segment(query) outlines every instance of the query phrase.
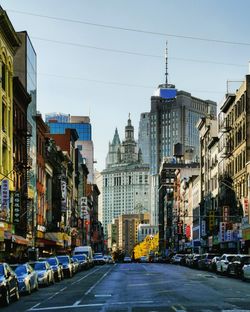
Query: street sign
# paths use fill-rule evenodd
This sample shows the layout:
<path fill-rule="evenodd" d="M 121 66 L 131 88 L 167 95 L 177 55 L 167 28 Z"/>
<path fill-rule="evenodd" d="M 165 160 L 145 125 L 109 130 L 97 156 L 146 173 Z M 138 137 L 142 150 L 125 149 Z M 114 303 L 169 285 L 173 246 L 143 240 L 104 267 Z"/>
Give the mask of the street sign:
<path fill-rule="evenodd" d="M 1 218 L 7 220 L 9 217 L 9 181 L 7 179 L 3 179 L 1 185 Z"/>
<path fill-rule="evenodd" d="M 13 223 L 17 224 L 18 223 L 20 222 L 20 192 L 16 191 L 14 194 L 13 203 Z"/>

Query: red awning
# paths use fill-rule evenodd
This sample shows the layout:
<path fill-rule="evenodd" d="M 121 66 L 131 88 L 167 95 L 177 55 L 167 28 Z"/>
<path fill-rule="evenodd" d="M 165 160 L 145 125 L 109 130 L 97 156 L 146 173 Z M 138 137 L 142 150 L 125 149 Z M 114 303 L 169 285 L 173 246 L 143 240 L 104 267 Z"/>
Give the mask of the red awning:
<path fill-rule="evenodd" d="M 24 245 L 28 245 L 29 244 L 29 240 L 21 236 L 13 234 L 12 237 L 12 242 L 18 244 Z"/>

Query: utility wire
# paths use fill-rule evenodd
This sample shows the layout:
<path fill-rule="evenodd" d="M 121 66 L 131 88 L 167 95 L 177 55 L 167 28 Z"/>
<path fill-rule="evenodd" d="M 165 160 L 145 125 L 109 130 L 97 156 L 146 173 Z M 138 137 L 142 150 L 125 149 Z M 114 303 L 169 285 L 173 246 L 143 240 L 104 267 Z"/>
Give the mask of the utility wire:
<path fill-rule="evenodd" d="M 48 42 L 65 45 L 73 46 L 81 48 L 85 48 L 99 50 L 109 52 L 125 54 L 140 56 L 147 57 L 158 58 L 162 59 L 164 57 L 160 55 L 147 54 L 138 52 L 123 50 L 107 48 L 100 47 L 96 46 L 88 45 L 77 43 L 66 41 L 55 40 L 38 37 L 34 37 L 32 36 L 31 38 L 36 40 Z M 205 63 L 217 65 L 222 65 L 240 67 L 244 67 L 246 66 L 242 64 L 232 63 L 228 63 L 215 61 L 205 60 L 191 59 L 187 58 L 169 57 L 169 59 L 190 62 L 201 63 Z"/>
<path fill-rule="evenodd" d="M 38 75 L 50 76 L 53 77 L 61 79 L 69 79 L 83 81 L 87 81 L 89 82 L 103 84 L 108 85 L 112 85 L 128 87 L 139 88 L 151 89 L 155 89 L 155 87 L 151 86 L 141 85 L 125 83 L 123 83 L 112 81 L 108 81 L 91 79 L 80 77 L 76 77 L 70 76 L 72 77 L 67 76 L 59 75 L 48 73 L 38 73 Z M 219 94 L 223 94 L 226 93 L 221 91 L 203 90 L 190 90 L 190 92 L 205 93 Z"/>
<path fill-rule="evenodd" d="M 84 20 L 79 20 L 64 18 L 33 13 L 21 11 L 13 10 L 9 9 L 7 11 L 19 14 L 21 14 L 38 17 L 43 18 L 71 23 L 75 23 L 104 28 L 124 31 L 140 33 L 159 36 L 170 37 L 185 39 L 202 41 L 209 42 L 234 45 L 250 46 L 250 42 L 229 41 L 225 40 L 216 39 L 210 38 L 200 37 L 181 35 L 151 31 L 143 30 L 144 29 L 129 28 L 116 26 L 112 25 L 95 23 L 83 21 Z"/>

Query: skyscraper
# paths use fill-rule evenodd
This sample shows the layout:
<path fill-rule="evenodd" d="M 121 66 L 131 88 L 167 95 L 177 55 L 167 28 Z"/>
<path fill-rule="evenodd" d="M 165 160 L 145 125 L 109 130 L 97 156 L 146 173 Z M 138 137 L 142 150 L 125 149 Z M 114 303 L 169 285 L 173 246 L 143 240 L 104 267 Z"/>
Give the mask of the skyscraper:
<path fill-rule="evenodd" d="M 150 162 L 150 114 L 147 112 L 143 112 L 145 113 L 141 113 L 139 125 L 138 142 L 138 146 L 141 150 L 142 152 L 142 156 L 143 162 L 149 164 Z"/>
<path fill-rule="evenodd" d="M 134 128 L 129 117 L 128 122 L 125 128 L 125 139 L 121 143 L 117 129 L 115 131 L 114 137 L 112 141 L 109 145 L 109 151 L 106 160 L 106 169 L 102 170 L 103 184 L 102 191 L 103 189 L 103 211 L 102 215 L 104 231 L 107 235 L 107 225 L 113 221 L 113 219 L 121 215 L 126 214 L 140 213 L 149 211 L 150 196 L 149 191 L 149 165 L 142 163 L 142 157 L 141 150 L 138 151 L 137 145 L 134 138 Z"/>
<path fill-rule="evenodd" d="M 191 162 L 195 161 L 199 161 L 199 133 L 196 127 L 199 119 L 208 115 L 216 117 L 217 113 L 217 105 L 214 101 L 200 99 L 193 96 L 188 92 L 177 90 L 174 85 L 168 83 L 167 61 L 168 61 L 166 50 L 166 79 L 165 83 L 159 85 L 155 93 L 151 98 L 151 109 L 149 114 L 150 124 L 150 171 L 151 177 L 150 181 L 151 185 L 151 220 L 152 224 L 157 224 L 158 216 L 157 208 L 158 198 L 158 175 L 160 166 L 165 157 L 172 158 L 172 162 L 176 161 L 173 157 L 174 153 L 174 145 L 180 143 L 183 148 L 183 156 Z"/>

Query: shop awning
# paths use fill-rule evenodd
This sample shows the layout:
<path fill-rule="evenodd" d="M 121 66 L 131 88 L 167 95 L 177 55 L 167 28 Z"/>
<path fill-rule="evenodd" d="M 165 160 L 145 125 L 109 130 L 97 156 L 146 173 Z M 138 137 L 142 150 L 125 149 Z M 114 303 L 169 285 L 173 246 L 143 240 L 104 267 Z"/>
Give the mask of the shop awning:
<path fill-rule="evenodd" d="M 29 244 L 29 240 L 23 237 L 18 235 L 12 234 L 12 242 L 18 244 L 24 245 L 28 245 Z"/>

